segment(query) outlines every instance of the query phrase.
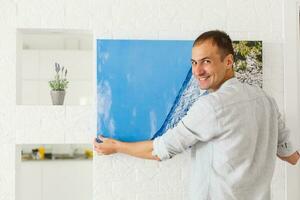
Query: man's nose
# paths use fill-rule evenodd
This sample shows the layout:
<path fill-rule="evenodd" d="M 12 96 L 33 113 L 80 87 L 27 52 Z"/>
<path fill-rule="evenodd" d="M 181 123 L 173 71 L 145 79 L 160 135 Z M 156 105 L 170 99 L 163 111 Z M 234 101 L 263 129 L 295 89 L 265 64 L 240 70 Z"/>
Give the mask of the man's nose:
<path fill-rule="evenodd" d="M 204 73 L 205 72 L 202 66 L 198 63 L 194 65 L 193 64 L 192 70 L 193 74 L 198 75 L 200 75 Z"/>

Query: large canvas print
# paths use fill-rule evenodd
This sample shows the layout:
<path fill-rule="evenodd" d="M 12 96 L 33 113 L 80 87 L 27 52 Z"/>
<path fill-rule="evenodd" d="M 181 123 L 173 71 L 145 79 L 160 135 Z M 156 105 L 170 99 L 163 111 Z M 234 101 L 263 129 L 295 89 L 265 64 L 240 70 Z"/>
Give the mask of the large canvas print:
<path fill-rule="evenodd" d="M 193 79 L 190 62 L 191 55 L 192 41 L 156 40 L 97 40 L 97 133 L 123 141 L 139 141 L 152 139 L 163 134 L 170 128 L 174 127 L 187 112 L 192 104 L 199 98 L 201 94 L 205 96 L 205 91 L 200 91 L 197 82 Z M 237 59 L 234 67 L 237 72 L 237 77 L 242 81 L 262 87 L 262 69 L 261 50 L 262 44 L 258 41 L 243 41 L 234 43 Z"/>

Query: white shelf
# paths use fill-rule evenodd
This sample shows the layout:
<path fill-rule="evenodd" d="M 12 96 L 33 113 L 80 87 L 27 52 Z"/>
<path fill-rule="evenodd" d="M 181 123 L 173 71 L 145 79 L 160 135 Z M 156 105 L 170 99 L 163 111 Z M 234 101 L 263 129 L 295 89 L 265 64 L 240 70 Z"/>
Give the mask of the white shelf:
<path fill-rule="evenodd" d="M 69 82 L 64 104 L 69 105 L 91 105 L 93 98 L 93 61 L 92 40 L 91 36 L 67 33 L 68 34 L 46 34 L 44 31 L 42 34 L 34 33 L 30 35 L 27 31 L 26 34 L 18 34 L 18 43 L 17 78 L 17 86 L 16 90 L 17 96 L 17 105 L 52 105 L 50 94 L 49 80 L 53 79 L 55 72 L 55 68 L 54 66 L 56 62 L 68 69 L 67 78 Z"/>

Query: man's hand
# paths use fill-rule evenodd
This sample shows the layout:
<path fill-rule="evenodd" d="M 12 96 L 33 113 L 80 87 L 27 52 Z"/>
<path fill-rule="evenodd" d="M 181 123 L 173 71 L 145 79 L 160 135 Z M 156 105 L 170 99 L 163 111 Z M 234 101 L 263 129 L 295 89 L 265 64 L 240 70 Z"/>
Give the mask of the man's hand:
<path fill-rule="evenodd" d="M 157 160 L 161 160 L 156 156 L 152 155 L 153 147 L 153 143 L 154 142 L 150 141 L 132 142 L 132 143 L 118 141 L 118 140 L 107 138 L 102 137 L 104 136 L 98 136 L 93 142 L 95 151 L 100 154 L 108 155 L 116 153 L 122 153 L 141 158 L 148 159 Z M 98 138 L 99 142 L 96 141 Z"/>
<path fill-rule="evenodd" d="M 293 165 L 297 164 L 298 160 L 299 160 L 300 156 L 297 150 L 296 152 L 295 152 L 289 156 L 284 157 L 278 156 L 281 160 L 285 161 Z"/>
<path fill-rule="evenodd" d="M 100 142 L 102 143 L 97 142 L 96 139 L 95 139 L 93 143 L 94 145 L 94 149 L 97 153 L 107 155 L 113 154 L 118 152 L 118 147 L 120 142 L 114 139 L 107 138 L 101 137 L 103 136 L 98 136 L 98 140 L 102 141 Z"/>

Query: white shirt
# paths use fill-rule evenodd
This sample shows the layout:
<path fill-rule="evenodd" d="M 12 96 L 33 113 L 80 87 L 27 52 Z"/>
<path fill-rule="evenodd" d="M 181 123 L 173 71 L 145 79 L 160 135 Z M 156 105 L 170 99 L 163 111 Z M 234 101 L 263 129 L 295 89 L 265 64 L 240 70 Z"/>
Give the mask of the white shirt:
<path fill-rule="evenodd" d="M 191 167 L 191 177 L 189 190 L 189 199 L 194 200 L 266 200 L 270 199 L 270 187 L 275 165 L 276 155 L 285 156 L 291 155 L 294 151 L 289 140 L 289 132 L 282 119 L 275 101 L 261 89 L 245 84 L 240 83 L 235 77 L 226 81 L 218 90 L 200 98 L 195 102 L 186 115 L 178 124 L 175 128 L 169 130 L 162 136 L 155 139 L 153 143 L 153 155 L 158 156 L 162 160 L 168 159 L 177 154 L 192 146 L 191 153 L 192 166 Z"/>

